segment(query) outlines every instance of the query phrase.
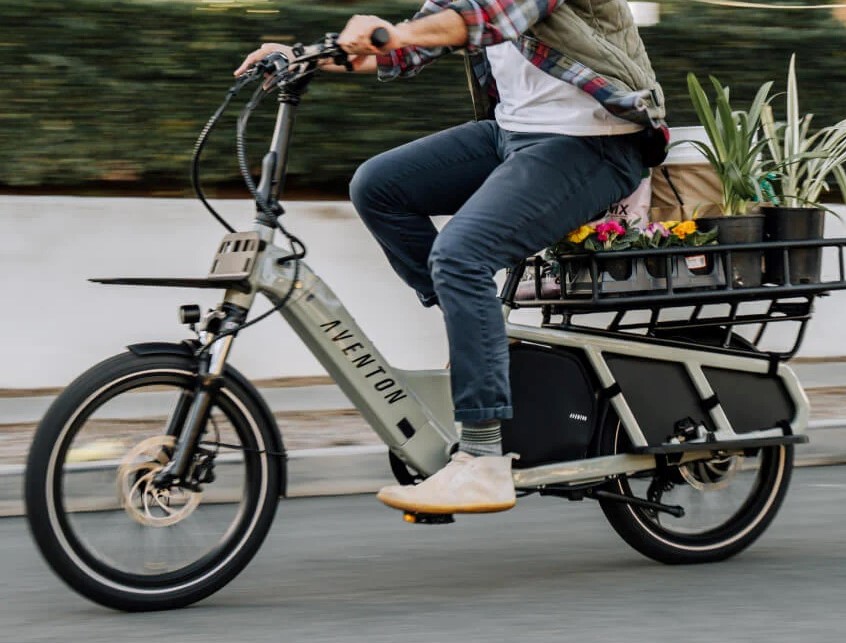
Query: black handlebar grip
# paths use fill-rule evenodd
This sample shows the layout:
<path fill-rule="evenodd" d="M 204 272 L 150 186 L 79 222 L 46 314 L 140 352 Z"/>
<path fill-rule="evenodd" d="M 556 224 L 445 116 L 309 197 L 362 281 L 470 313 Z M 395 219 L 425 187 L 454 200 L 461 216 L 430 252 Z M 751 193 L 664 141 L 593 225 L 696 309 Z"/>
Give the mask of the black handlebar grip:
<path fill-rule="evenodd" d="M 371 37 L 371 42 L 373 46 L 381 49 L 383 47 L 390 41 L 390 36 L 388 31 L 383 27 L 379 27 L 372 32 Z"/>

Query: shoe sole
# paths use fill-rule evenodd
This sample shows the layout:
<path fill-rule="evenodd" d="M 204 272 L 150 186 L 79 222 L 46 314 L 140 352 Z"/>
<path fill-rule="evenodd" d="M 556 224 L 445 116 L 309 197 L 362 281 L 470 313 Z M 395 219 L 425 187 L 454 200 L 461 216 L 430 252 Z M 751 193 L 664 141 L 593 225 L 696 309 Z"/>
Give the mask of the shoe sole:
<path fill-rule="evenodd" d="M 408 503 L 402 504 L 389 498 L 376 497 L 387 506 L 399 510 L 413 513 L 432 514 L 448 514 L 465 513 L 469 514 L 480 513 L 493 513 L 505 511 L 513 508 L 516 504 L 516 499 L 508 503 L 504 503 L 483 505 L 475 505 L 471 507 L 461 506 L 415 504 Z"/>

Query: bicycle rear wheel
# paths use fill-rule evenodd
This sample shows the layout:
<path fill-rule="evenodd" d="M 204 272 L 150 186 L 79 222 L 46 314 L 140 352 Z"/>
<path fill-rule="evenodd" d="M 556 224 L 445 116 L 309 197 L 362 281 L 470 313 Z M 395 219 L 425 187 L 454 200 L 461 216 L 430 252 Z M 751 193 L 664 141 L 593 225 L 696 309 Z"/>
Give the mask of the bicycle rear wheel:
<path fill-rule="evenodd" d="M 762 447 L 746 455 L 729 454 L 640 474 L 620 475 L 606 485 L 606 489 L 616 494 L 639 497 L 669 505 L 681 506 L 686 512 L 683 517 L 606 499 L 600 500 L 601 509 L 616 532 L 633 548 L 652 559 L 669 564 L 689 564 L 721 561 L 737 554 L 757 540 L 773 520 L 781 505 L 789 485 L 793 464 L 793 445 Z M 610 455 L 630 451 L 628 438 L 616 417 L 612 417 L 603 436 L 603 454 Z"/>
<path fill-rule="evenodd" d="M 77 591 L 104 606 L 131 611 L 177 608 L 204 598 L 226 584 L 250 561 L 269 530 L 277 506 L 281 465 L 279 457 L 267 454 L 277 448 L 275 429 L 257 397 L 240 385 L 230 370 L 214 400 L 209 419 L 191 463 L 192 472 L 186 484 L 158 490 L 153 483 L 154 476 L 168 462 L 195 387 L 196 369 L 193 357 L 173 355 L 135 355 L 127 352 L 98 364 L 71 384 L 55 401 L 37 429 L 28 460 L 25 487 L 28 522 L 43 556 L 58 575 Z"/>

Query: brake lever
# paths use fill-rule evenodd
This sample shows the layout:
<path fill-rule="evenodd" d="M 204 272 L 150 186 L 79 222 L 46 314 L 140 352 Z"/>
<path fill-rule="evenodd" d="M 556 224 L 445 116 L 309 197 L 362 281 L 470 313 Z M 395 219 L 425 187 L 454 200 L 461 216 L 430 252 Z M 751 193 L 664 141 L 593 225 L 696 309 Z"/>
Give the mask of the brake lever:
<path fill-rule="evenodd" d="M 273 52 L 257 63 L 254 68 L 258 74 L 264 74 L 275 77 L 287 71 L 289 67 L 289 61 L 287 57 L 280 52 Z"/>
<path fill-rule="evenodd" d="M 336 50 L 331 59 L 334 64 L 342 66 L 349 72 L 355 71 L 349 59 L 347 53 L 338 47 L 337 41 L 339 33 L 330 32 L 325 34 L 322 44 L 324 50 L 329 49 L 334 49 Z"/>

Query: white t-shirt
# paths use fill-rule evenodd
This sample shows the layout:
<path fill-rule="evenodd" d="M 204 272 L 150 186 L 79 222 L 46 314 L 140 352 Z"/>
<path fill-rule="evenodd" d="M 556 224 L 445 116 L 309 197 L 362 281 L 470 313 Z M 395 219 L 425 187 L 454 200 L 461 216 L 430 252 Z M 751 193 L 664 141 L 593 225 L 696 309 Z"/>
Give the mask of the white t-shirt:
<path fill-rule="evenodd" d="M 590 95 L 572 84 L 558 79 L 541 70 L 527 60 L 511 41 L 488 47 L 486 52 L 497 87 L 500 100 L 495 109 L 495 119 L 502 129 L 515 132 L 563 134 L 577 136 L 616 135 L 641 131 L 642 126 L 614 116 Z"/>

